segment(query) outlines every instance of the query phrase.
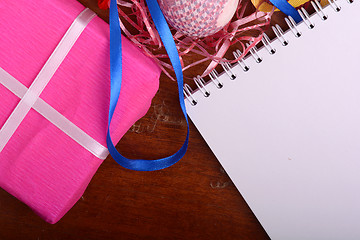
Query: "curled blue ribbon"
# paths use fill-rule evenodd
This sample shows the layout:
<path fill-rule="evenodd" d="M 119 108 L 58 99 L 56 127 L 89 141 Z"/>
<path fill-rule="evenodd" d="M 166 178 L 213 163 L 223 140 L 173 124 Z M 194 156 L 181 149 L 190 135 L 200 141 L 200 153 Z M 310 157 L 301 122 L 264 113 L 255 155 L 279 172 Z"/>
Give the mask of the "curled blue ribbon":
<path fill-rule="evenodd" d="M 187 132 L 186 139 L 180 150 L 171 156 L 155 160 L 129 159 L 122 156 L 116 149 L 112 141 L 110 134 L 110 125 L 120 94 L 122 79 L 122 55 L 121 32 L 116 0 L 111 0 L 110 5 L 110 16 L 109 20 L 110 26 L 110 62 L 111 84 L 111 89 L 108 124 L 107 141 L 107 146 L 111 155 L 117 163 L 126 168 L 131 170 L 146 171 L 151 171 L 163 169 L 174 164 L 182 158 L 186 154 L 189 138 L 189 123 L 188 121 L 182 88 L 183 86 L 183 75 L 180 60 L 177 49 L 170 30 L 158 4 L 156 0 L 146 0 L 150 13 L 172 64 L 177 78 L 180 104 L 181 108 L 187 123 Z"/>
<path fill-rule="evenodd" d="M 302 21 L 302 19 L 300 15 L 296 9 L 290 4 L 286 1 L 288 0 L 269 0 L 273 5 L 288 16 L 291 16 L 297 24 L 298 23 Z"/>

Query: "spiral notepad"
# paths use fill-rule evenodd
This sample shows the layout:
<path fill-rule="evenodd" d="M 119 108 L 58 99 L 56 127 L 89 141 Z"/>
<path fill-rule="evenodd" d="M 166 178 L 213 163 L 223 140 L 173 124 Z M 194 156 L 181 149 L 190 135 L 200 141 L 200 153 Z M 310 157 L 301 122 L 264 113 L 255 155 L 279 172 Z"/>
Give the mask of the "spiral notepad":
<path fill-rule="evenodd" d="M 272 27 L 277 37 L 273 42 L 264 36 L 262 48 L 251 50 L 251 54 L 234 66 L 223 64 L 223 74 L 212 73 L 207 83 L 201 78 L 194 78 L 199 89 L 192 91 L 188 85 L 184 86 L 188 114 L 266 231 L 272 239 L 360 239 L 360 59 L 360 17 L 360 1 L 330 0 L 330 4 L 323 9 L 317 2 L 312 2 L 316 12 L 311 16 L 303 9 L 299 10 L 304 21 L 296 25 L 290 17 L 285 19 L 290 29 L 284 33 L 279 26 Z M 236 58 L 241 52 L 235 51 Z"/>

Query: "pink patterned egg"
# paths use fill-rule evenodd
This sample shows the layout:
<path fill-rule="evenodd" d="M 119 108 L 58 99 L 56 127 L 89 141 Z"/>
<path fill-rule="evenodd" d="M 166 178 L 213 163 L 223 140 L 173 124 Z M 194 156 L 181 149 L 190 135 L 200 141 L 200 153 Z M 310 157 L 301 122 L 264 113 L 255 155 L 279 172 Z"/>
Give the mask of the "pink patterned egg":
<path fill-rule="evenodd" d="M 239 0 L 158 0 L 160 6 L 169 24 L 184 34 L 193 37 L 205 37 L 214 34 L 225 26 L 232 18 L 237 8 Z"/>

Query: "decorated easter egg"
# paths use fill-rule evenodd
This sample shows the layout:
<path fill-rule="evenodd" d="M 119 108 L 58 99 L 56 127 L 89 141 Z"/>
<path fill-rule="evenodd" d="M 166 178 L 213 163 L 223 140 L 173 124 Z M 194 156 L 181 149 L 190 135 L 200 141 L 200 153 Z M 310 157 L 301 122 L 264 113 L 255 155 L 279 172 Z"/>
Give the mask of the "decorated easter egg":
<path fill-rule="evenodd" d="M 238 6 L 239 0 L 158 0 L 158 1 L 163 13 L 169 24 L 179 31 L 188 36 L 195 37 L 205 37 L 214 34 L 225 26 L 232 18 Z"/>

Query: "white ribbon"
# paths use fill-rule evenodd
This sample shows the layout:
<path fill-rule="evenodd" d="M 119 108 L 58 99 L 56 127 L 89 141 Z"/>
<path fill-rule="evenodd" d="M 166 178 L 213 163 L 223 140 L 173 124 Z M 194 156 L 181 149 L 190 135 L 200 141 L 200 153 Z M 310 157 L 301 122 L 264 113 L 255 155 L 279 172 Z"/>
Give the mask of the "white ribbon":
<path fill-rule="evenodd" d="M 34 81 L 28 89 L 4 70 L 0 67 L 0 83 L 3 85 L 21 99 L 15 109 L 0 130 L 0 152 L 2 151 L 31 108 L 32 108 L 38 112 L 74 140 L 98 158 L 105 159 L 109 153 L 106 147 L 105 147 L 92 138 L 70 121 L 41 99 L 39 97 L 42 92 L 49 82 L 60 65 L 87 25 L 96 15 L 96 14 L 89 9 L 86 9 L 78 15 L 46 63 Z"/>

